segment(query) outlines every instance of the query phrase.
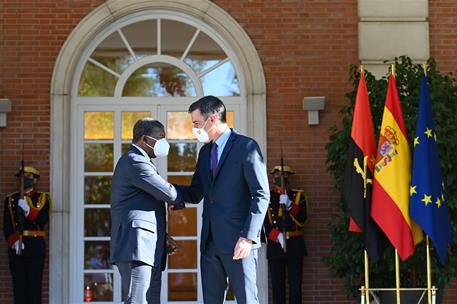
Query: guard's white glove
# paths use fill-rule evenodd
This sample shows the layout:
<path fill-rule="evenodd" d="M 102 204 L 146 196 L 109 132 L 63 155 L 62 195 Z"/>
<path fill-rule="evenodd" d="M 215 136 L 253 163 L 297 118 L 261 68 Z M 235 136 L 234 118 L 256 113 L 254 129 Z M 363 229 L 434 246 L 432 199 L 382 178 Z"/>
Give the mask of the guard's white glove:
<path fill-rule="evenodd" d="M 26 200 L 26 199 L 25 195 L 24 198 L 18 200 L 18 204 L 20 208 L 24 211 L 25 215 L 25 216 L 29 216 L 28 215 L 30 211 L 30 208 Z"/>
<path fill-rule="evenodd" d="M 19 252 L 19 240 L 17 240 L 11 247 L 16 253 L 16 256 Z M 22 250 L 24 250 L 25 246 L 24 247 L 24 243 L 22 243 Z"/>
<path fill-rule="evenodd" d="M 280 195 L 279 199 L 279 203 L 285 206 L 287 208 L 285 209 L 290 209 L 291 204 L 292 202 L 289 198 L 287 194 L 284 194 Z"/>
<path fill-rule="evenodd" d="M 284 234 L 281 232 L 280 232 L 277 238 L 277 240 L 279 243 L 282 249 L 284 248 L 284 241 L 285 243 Z"/>

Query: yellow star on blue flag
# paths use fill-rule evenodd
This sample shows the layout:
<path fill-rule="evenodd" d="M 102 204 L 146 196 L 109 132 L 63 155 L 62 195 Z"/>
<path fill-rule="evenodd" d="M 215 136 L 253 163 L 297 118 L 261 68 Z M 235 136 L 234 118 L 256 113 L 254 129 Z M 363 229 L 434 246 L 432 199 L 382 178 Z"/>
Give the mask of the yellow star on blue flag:
<path fill-rule="evenodd" d="M 411 185 L 414 185 L 416 192 L 410 196 L 410 215 L 429 237 L 433 243 L 443 264 L 446 260 L 448 246 L 451 240 L 451 227 L 449 217 L 448 207 L 444 195 L 444 188 L 441 175 L 437 144 L 434 136 L 435 132 L 430 97 L 426 77 L 422 74 L 421 85 L 421 89 L 419 101 L 419 110 L 416 128 L 416 137 L 418 141 L 414 148 L 413 168 L 411 181 Z"/>

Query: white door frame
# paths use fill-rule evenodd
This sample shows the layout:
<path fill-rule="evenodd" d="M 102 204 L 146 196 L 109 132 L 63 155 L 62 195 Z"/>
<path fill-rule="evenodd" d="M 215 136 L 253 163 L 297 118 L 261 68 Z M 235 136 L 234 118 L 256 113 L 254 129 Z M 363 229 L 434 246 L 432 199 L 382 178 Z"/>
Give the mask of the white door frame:
<path fill-rule="evenodd" d="M 72 122 L 75 118 L 72 114 L 74 107 L 74 96 L 72 92 L 75 76 L 81 60 L 95 36 L 111 24 L 126 15 L 140 11 L 164 10 L 174 12 L 204 21 L 207 26 L 216 31 L 227 44 L 237 59 L 236 66 L 237 72 L 245 77 L 240 85 L 245 87 L 243 96 L 246 100 L 246 133 L 257 140 L 264 154 L 266 154 L 266 88 L 264 74 L 261 62 L 254 45 L 245 31 L 230 15 L 217 5 L 208 0 L 200 0 L 190 1 L 186 0 L 164 1 L 109 0 L 100 5 L 85 17 L 71 33 L 62 48 L 57 58 L 53 73 L 50 92 L 51 116 L 50 190 L 54 203 L 50 226 L 49 275 L 49 299 L 51 303 L 74 303 L 70 297 L 70 285 L 71 269 L 70 253 L 75 249 L 70 247 L 70 235 L 72 231 L 70 221 L 72 209 L 71 204 L 70 190 L 71 184 L 70 167 L 72 155 Z M 264 278 L 260 292 L 267 289 L 267 274 L 266 267 L 259 267 L 264 273 L 259 277 Z"/>

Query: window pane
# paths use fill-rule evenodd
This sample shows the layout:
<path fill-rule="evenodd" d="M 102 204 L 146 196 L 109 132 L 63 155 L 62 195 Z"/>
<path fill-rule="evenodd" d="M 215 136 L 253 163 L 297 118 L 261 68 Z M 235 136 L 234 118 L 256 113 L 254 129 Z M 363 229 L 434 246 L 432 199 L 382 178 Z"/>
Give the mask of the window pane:
<path fill-rule="evenodd" d="M 166 63 L 154 63 L 143 66 L 134 72 L 126 83 L 123 90 L 123 96 L 144 96 L 148 97 L 153 96 L 161 97 L 166 96 L 196 96 L 195 89 L 190 78 L 183 71 L 176 67 Z"/>
<path fill-rule="evenodd" d="M 84 176 L 84 204 L 110 204 L 110 197 L 111 183 L 112 177 L 108 176 Z"/>
<path fill-rule="evenodd" d="M 115 88 L 117 81 L 117 77 L 97 66 L 89 62 L 87 62 L 84 67 L 79 84 L 78 93 L 79 96 L 113 96 Z"/>
<path fill-rule="evenodd" d="M 122 119 L 122 140 L 132 140 L 133 136 L 133 128 L 135 124 L 139 119 L 147 117 L 151 117 L 151 112 L 122 112 L 121 117 L 122 115 L 121 121 Z"/>
<path fill-rule="evenodd" d="M 103 143 L 85 143 L 84 146 L 84 150 L 85 166 L 84 168 L 85 172 L 109 172 L 113 171 L 113 144 Z"/>
<path fill-rule="evenodd" d="M 232 111 L 227 111 L 226 113 L 226 117 L 227 125 L 231 128 L 235 127 L 234 126 L 234 112 Z"/>
<path fill-rule="evenodd" d="M 197 240 L 177 240 L 177 253 L 169 256 L 168 267 L 170 269 L 190 269 L 197 268 Z"/>
<path fill-rule="evenodd" d="M 192 175 L 184 176 L 178 176 L 168 175 L 168 182 L 180 185 L 191 185 Z"/>
<path fill-rule="evenodd" d="M 110 140 L 114 139 L 114 112 L 84 112 L 84 140 Z"/>
<path fill-rule="evenodd" d="M 177 172 L 190 171 L 194 171 L 197 157 L 197 143 L 188 143 L 182 142 L 180 143 L 170 143 L 170 148 L 168 158 L 168 171 Z"/>
<path fill-rule="evenodd" d="M 87 272 L 84 276 L 84 284 L 86 291 L 88 286 L 90 290 L 92 298 L 92 302 L 109 301 L 113 301 L 113 277 L 112 273 L 98 273 L 88 274 Z M 89 299 L 86 299 L 86 301 L 89 302 Z"/>
<path fill-rule="evenodd" d="M 187 56 L 184 61 L 194 69 L 198 73 L 203 71 L 215 64 L 227 58 L 227 56 L 220 46 L 211 38 L 207 34 L 200 32 L 196 39 Z"/>
<path fill-rule="evenodd" d="M 179 236 L 197 236 L 197 208 L 184 208 L 186 209 L 179 210 L 172 212 L 168 213 L 168 232 L 172 237 Z"/>
<path fill-rule="evenodd" d="M 147 20 L 145 21 L 137 22 L 129 25 L 123 28 L 122 27 L 122 31 L 132 49 L 137 57 L 141 58 L 145 56 L 156 55 L 157 53 L 157 20 Z"/>
<path fill-rule="evenodd" d="M 84 211 L 84 229 L 85 231 L 84 236 L 110 236 L 111 223 L 110 212 L 110 208 L 86 208 Z"/>
<path fill-rule="evenodd" d="M 226 295 L 226 300 L 231 300 L 231 301 L 235 300 L 234 291 L 233 293 L 233 288 L 232 283 L 231 285 L 229 281 L 229 288 Z"/>
<path fill-rule="evenodd" d="M 201 78 L 204 94 L 204 95 L 225 96 L 240 96 L 240 89 L 236 73 L 233 66 L 231 62 L 229 61 L 218 67 Z"/>
<path fill-rule="evenodd" d="M 169 273 L 168 278 L 168 301 L 197 301 L 197 273 Z"/>
<path fill-rule="evenodd" d="M 196 139 L 192 132 L 193 124 L 190 115 L 186 112 L 167 112 L 167 135 L 166 133 L 168 139 Z"/>
<path fill-rule="evenodd" d="M 121 150 L 122 152 L 120 153 L 124 154 L 128 151 L 131 145 L 131 143 L 123 143 L 121 146 Z"/>
<path fill-rule="evenodd" d="M 118 32 L 115 31 L 102 41 L 91 55 L 91 58 L 101 63 L 120 75 L 130 64 L 134 63 L 134 59 L 129 52 L 128 49 L 122 40 Z"/>
<path fill-rule="evenodd" d="M 109 241 L 85 241 L 85 248 L 84 252 L 85 256 L 85 269 L 111 269 L 112 267 L 110 263 L 109 264 L 110 248 L 109 249 L 110 244 Z"/>
<path fill-rule="evenodd" d="M 162 50 L 162 54 L 172 56 L 180 59 L 182 55 L 187 47 L 193 36 L 196 31 L 195 27 L 177 21 L 167 20 L 162 19 L 161 24 Z"/>

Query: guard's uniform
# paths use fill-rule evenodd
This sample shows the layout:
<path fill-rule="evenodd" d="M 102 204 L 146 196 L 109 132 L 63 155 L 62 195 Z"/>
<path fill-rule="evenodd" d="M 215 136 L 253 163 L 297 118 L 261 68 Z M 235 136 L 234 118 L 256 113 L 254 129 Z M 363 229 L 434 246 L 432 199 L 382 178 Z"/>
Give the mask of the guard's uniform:
<path fill-rule="evenodd" d="M 289 189 L 286 190 L 288 196 L 292 203 L 289 210 L 285 210 L 279 203 L 279 198 L 281 192 L 279 187 L 275 187 L 270 190 L 270 202 L 268 212 L 265 221 L 265 232 L 268 239 L 267 250 L 267 257 L 271 278 L 273 297 L 273 304 L 282 304 L 286 303 L 285 279 L 286 267 L 287 267 L 289 291 L 289 303 L 292 304 L 302 303 L 302 292 L 301 294 L 303 257 L 308 254 L 303 236 L 303 229 L 304 223 L 307 217 L 307 201 L 303 190 Z M 286 230 L 286 253 L 283 249 L 278 241 L 278 237 L 280 233 L 284 233 Z"/>
<path fill-rule="evenodd" d="M 45 242 L 44 238 L 46 234 L 44 230 L 45 226 L 49 221 L 49 216 L 52 203 L 48 192 L 38 192 L 34 189 L 30 193 L 26 193 L 27 201 L 30 211 L 26 217 L 18 205 L 20 195 L 18 192 L 8 195 L 5 200 L 4 205 L 4 225 L 3 227 L 5 238 L 8 244 L 9 264 L 13 281 L 15 304 L 41 304 L 41 296 L 42 276 L 46 252 Z M 17 255 L 15 250 L 10 247 L 19 239 L 20 219 L 21 215 L 23 218 L 23 224 L 22 241 L 24 245 L 21 255 Z"/>

